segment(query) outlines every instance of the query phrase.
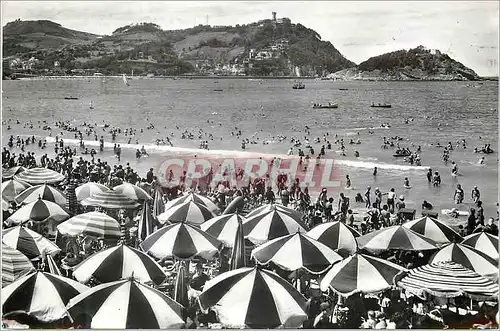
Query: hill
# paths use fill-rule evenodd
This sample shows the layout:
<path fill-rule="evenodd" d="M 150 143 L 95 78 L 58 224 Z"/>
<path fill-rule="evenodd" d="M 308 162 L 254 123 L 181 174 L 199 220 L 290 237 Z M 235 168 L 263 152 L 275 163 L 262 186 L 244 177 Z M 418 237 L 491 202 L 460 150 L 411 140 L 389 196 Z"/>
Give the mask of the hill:
<path fill-rule="evenodd" d="M 165 31 L 153 23 L 133 24 L 118 28 L 110 36 L 98 36 L 91 34 L 67 29 L 56 23 L 48 21 L 23 21 L 17 20 L 4 26 L 4 58 L 7 57 L 9 68 L 14 71 L 19 70 L 22 62 L 23 69 L 37 73 L 100 71 L 106 74 L 119 74 L 133 71 L 137 74 L 153 73 L 159 75 L 198 74 L 213 74 L 226 75 L 243 74 L 268 76 L 301 74 L 309 76 L 322 75 L 354 66 L 355 64 L 347 59 L 329 42 L 323 41 L 318 33 L 299 24 L 292 24 L 288 18 L 274 20 L 264 20 L 246 25 L 226 26 L 214 26 L 202 25 L 189 29 Z M 26 66 L 27 59 L 33 59 L 32 63 Z"/>
<path fill-rule="evenodd" d="M 333 73 L 333 77 L 345 79 L 364 79 L 387 80 L 477 80 L 481 78 L 471 69 L 438 50 L 432 50 L 428 49 L 423 46 L 419 46 L 413 49 L 396 51 L 369 58 L 369 59 L 361 63 L 356 68 L 352 68 Z"/>

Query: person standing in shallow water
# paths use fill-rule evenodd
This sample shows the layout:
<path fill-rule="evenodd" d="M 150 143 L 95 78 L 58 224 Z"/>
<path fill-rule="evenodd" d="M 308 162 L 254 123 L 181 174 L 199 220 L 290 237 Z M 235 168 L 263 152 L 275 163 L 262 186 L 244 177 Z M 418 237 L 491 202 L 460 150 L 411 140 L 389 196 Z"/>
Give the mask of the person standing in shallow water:
<path fill-rule="evenodd" d="M 365 206 L 366 208 L 370 208 L 371 207 L 370 198 L 370 192 L 371 188 L 372 187 L 368 186 L 366 191 L 364 195 L 365 199 Z"/>
<path fill-rule="evenodd" d="M 463 203 L 464 196 L 464 192 L 460 184 L 457 184 L 457 187 L 454 194 L 454 200 L 456 204 L 460 204 Z"/>

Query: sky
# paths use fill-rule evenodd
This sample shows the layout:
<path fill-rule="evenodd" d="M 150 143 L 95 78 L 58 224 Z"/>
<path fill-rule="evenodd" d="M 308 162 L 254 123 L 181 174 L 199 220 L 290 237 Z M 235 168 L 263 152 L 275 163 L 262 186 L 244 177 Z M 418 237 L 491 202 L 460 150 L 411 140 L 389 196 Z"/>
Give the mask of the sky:
<path fill-rule="evenodd" d="M 499 1 L 422 1 L 418 2 L 402 1 L 252 1 L 132 1 L 128 2 L 110 1 L 2 1 L 2 25 L 19 18 L 23 20 L 52 20 L 68 28 L 102 35 L 111 33 L 118 27 L 137 22 L 154 22 L 166 30 L 187 28 L 200 24 L 232 25 L 249 23 L 269 18 L 274 10 L 278 17 L 289 17 L 293 23 L 300 23 L 317 31 L 323 39 L 329 41 L 349 60 L 359 63 L 373 56 L 401 49 L 407 49 L 422 45 L 432 49 L 438 49 L 484 76 L 498 76 Z"/>

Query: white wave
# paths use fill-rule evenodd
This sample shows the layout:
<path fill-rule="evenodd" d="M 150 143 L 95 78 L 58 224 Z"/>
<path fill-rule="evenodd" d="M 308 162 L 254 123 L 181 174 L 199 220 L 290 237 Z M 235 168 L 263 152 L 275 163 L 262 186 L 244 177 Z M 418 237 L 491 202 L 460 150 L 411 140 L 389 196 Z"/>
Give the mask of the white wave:
<path fill-rule="evenodd" d="M 389 127 L 363 127 L 359 128 L 346 128 L 345 130 L 359 131 L 366 130 L 373 130 L 384 129 L 388 130 L 391 128 Z"/>
<path fill-rule="evenodd" d="M 333 162 L 337 165 L 349 167 L 373 169 L 375 166 L 379 169 L 385 169 L 394 170 L 407 171 L 412 170 L 427 171 L 429 167 L 427 166 L 418 166 L 402 165 L 382 163 L 368 162 L 364 161 L 348 160 L 336 160 Z"/>

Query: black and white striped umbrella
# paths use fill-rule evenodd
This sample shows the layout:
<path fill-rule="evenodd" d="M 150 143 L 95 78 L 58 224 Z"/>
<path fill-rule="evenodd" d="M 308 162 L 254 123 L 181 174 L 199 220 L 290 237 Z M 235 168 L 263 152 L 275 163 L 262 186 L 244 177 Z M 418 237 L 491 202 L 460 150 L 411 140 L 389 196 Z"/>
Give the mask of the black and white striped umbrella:
<path fill-rule="evenodd" d="M 445 261 L 428 264 L 418 268 L 410 269 L 408 272 L 398 276 L 396 282 L 398 286 L 422 298 L 426 299 L 426 293 L 434 296 L 447 298 L 456 297 L 464 295 L 476 300 L 498 300 L 499 288 L 497 282 L 494 282 L 457 263 L 449 261 Z"/>
<path fill-rule="evenodd" d="M 192 201 L 198 204 L 200 204 L 204 206 L 209 210 L 214 213 L 217 214 L 220 210 L 216 204 L 211 200 L 207 197 L 197 194 L 193 192 L 188 193 L 188 194 L 167 202 L 165 209 L 168 209 L 174 206 L 185 203 L 185 202 Z"/>
<path fill-rule="evenodd" d="M 92 196 L 81 201 L 81 204 L 85 206 L 90 206 L 101 207 L 107 209 L 134 209 L 140 206 L 140 204 L 120 193 L 112 190 L 104 192 L 99 192 L 92 195 Z"/>
<path fill-rule="evenodd" d="M 158 187 L 155 191 L 153 205 L 153 216 L 156 217 L 165 211 L 165 205 L 162 194 L 159 188 Z"/>
<path fill-rule="evenodd" d="M 66 198 L 63 193 L 58 190 L 57 189 L 46 184 L 34 186 L 28 188 L 15 197 L 14 201 L 18 204 L 24 203 L 27 204 L 37 201 L 39 197 L 44 200 L 53 202 L 57 204 L 62 207 L 64 207 L 66 203 Z"/>
<path fill-rule="evenodd" d="M 302 219 L 303 215 L 302 213 L 292 208 L 286 207 L 284 205 L 271 203 L 272 204 L 267 204 L 256 208 L 249 212 L 246 216 L 248 218 L 255 216 L 259 214 L 266 213 L 275 209 L 283 213 L 288 214 L 292 217 L 296 219 Z"/>
<path fill-rule="evenodd" d="M 1 187 L 2 197 L 5 201 L 10 202 L 14 201 L 14 200 L 16 196 L 31 186 L 27 183 L 26 183 L 12 179 L 1 183 Z"/>
<path fill-rule="evenodd" d="M 143 241 L 147 236 L 151 235 L 154 231 L 155 226 L 157 223 L 156 219 L 153 217 L 149 203 L 150 202 L 144 201 L 143 206 L 140 216 L 139 214 L 138 229 L 138 238 Z"/>
<path fill-rule="evenodd" d="M 439 244 L 434 241 L 403 226 L 392 226 L 371 232 L 356 239 L 360 248 L 364 248 L 370 250 L 384 250 L 393 249 L 419 251 L 428 250 L 433 250 L 438 248 Z"/>
<path fill-rule="evenodd" d="M 479 233 L 475 233 L 468 236 L 464 238 L 463 242 L 460 244 L 464 245 L 469 246 L 478 250 L 484 253 L 495 260 L 499 260 L 499 241 L 497 237 L 485 232 L 481 232 Z"/>
<path fill-rule="evenodd" d="M 302 220 L 293 217 L 288 214 L 281 211 L 277 208 L 273 208 L 271 211 L 260 213 L 252 217 L 247 218 L 243 224 L 245 237 L 253 243 L 256 244 L 261 244 L 273 239 L 293 233 L 297 232 L 297 231 L 306 233 Z"/>
<path fill-rule="evenodd" d="M 316 226 L 307 233 L 308 236 L 315 239 L 334 250 L 337 250 L 342 256 L 353 254 L 357 252 L 358 246 L 355 238 L 360 236 L 360 233 L 342 222 L 337 221 L 335 222 L 329 222 L 320 224 Z"/>
<path fill-rule="evenodd" d="M 419 219 L 408 221 L 403 224 L 403 226 L 412 230 L 424 236 L 433 240 L 438 243 L 442 243 L 461 242 L 463 239 L 457 232 L 447 225 L 440 221 L 436 219 L 427 216 Z"/>
<path fill-rule="evenodd" d="M 153 329 L 180 328 L 184 326 L 184 322 L 182 318 L 183 307 L 166 295 L 151 287 L 142 284 L 132 279 L 98 285 L 70 300 L 67 309 L 73 320 L 75 325 L 82 325 L 86 328 L 111 329 Z"/>
<path fill-rule="evenodd" d="M 198 228 L 185 223 L 175 223 L 161 228 L 146 238 L 140 246 L 143 250 L 156 258 L 162 259 L 169 257 L 175 257 L 179 259 L 189 259 L 195 256 L 200 256 L 206 259 L 210 259 L 222 248 L 223 243 Z"/>
<path fill-rule="evenodd" d="M 77 215 L 58 225 L 57 229 L 62 235 L 76 236 L 82 234 L 97 238 L 112 239 L 120 238 L 121 234 L 120 224 L 113 218 L 104 213 L 98 212 L 89 212 L 87 213 Z"/>
<path fill-rule="evenodd" d="M 8 246 L 18 250 L 30 258 L 34 258 L 40 256 L 45 252 L 47 254 L 54 255 L 60 252 L 60 248 L 54 243 L 40 234 L 21 225 L 7 229 L 2 231 L 2 241 Z"/>
<path fill-rule="evenodd" d="M 274 239 L 253 249 L 251 255 L 259 264 L 266 264 L 272 262 L 285 270 L 292 271 L 303 269 L 315 274 L 319 274 L 325 271 L 330 265 L 342 260 L 341 256 L 330 248 L 316 240 L 311 238 L 304 234 L 297 233 Z"/>
<path fill-rule="evenodd" d="M 301 327 L 303 322 L 307 319 L 306 308 L 306 299 L 289 283 L 274 273 L 258 268 L 240 268 L 222 274 L 207 282 L 204 287 L 203 291 L 198 298 L 201 308 L 205 310 L 211 307 L 216 311 L 220 321 L 226 328 L 276 328 L 281 326 L 285 328 L 296 328 Z"/>
<path fill-rule="evenodd" d="M 51 184 L 60 182 L 64 180 L 65 176 L 58 172 L 45 168 L 32 168 L 24 171 L 15 175 L 14 178 L 28 183 L 33 185 L 42 184 Z"/>
<path fill-rule="evenodd" d="M 113 190 L 122 194 L 132 200 L 137 201 L 141 200 L 142 201 L 148 201 L 152 200 L 152 198 L 146 191 L 139 187 L 130 183 L 124 183 L 122 184 L 117 186 L 113 188 Z"/>
<path fill-rule="evenodd" d="M 484 253 L 469 246 L 454 243 L 445 246 L 438 251 L 430 260 L 429 263 L 448 261 L 451 261 L 459 264 L 484 276 L 491 276 L 495 275 L 498 277 L 498 262 Z"/>
<path fill-rule="evenodd" d="M 88 287 L 68 278 L 63 277 L 43 272 L 36 272 L 27 275 L 19 279 L 2 289 L 2 311 L 4 316 L 10 313 L 25 313 L 43 322 L 51 322 L 59 320 L 67 316 L 66 304 L 70 301 L 70 299 L 89 289 Z"/>
<path fill-rule="evenodd" d="M 11 179 L 16 175 L 26 170 L 26 168 L 21 166 L 17 166 L 4 170 L 3 168 L 2 171 L 2 179 L 4 180 Z"/>
<path fill-rule="evenodd" d="M 59 205 L 53 202 L 40 199 L 36 200 L 22 207 L 13 214 L 7 219 L 7 223 L 12 224 L 19 224 L 30 220 L 39 223 L 43 223 L 49 221 L 60 222 L 65 220 L 70 217 L 66 211 L 62 209 Z"/>
<path fill-rule="evenodd" d="M 98 252 L 89 257 L 78 265 L 73 272 L 74 277 L 82 283 L 86 283 L 93 277 L 98 281 L 102 283 L 110 282 L 128 278 L 132 276 L 137 280 L 143 282 L 153 282 L 159 285 L 165 280 L 166 276 L 159 265 L 145 253 L 136 249 L 121 244 Z"/>
<path fill-rule="evenodd" d="M 178 204 L 167 209 L 161 214 L 157 217 L 159 221 L 163 224 L 168 221 L 173 223 L 178 222 L 186 222 L 198 226 L 208 220 L 214 217 L 214 215 L 208 208 L 201 204 L 193 201 L 186 201 L 186 202 Z"/>
<path fill-rule="evenodd" d="M 226 247 L 233 247 L 239 221 L 244 222 L 246 218 L 236 213 L 231 214 L 226 214 L 219 216 L 213 218 L 200 225 L 201 229 L 224 243 Z"/>
<path fill-rule="evenodd" d="M 9 285 L 17 279 L 35 270 L 34 266 L 28 258 L 23 254 L 19 251 L 10 247 L 2 242 L 2 254 L 1 258 L 2 264 L 2 287 Z"/>
<path fill-rule="evenodd" d="M 90 197 L 95 194 L 109 191 L 109 188 L 101 184 L 93 182 L 89 182 L 78 186 L 75 190 L 75 191 L 78 203 L 79 202 Z"/>
<path fill-rule="evenodd" d="M 395 276 L 406 269 L 400 266 L 385 260 L 367 255 L 360 254 L 356 253 L 333 266 L 323 278 L 320 284 L 321 290 L 326 291 L 329 287 L 341 295 L 347 297 L 355 293 L 376 293 L 387 289 L 395 285 L 394 280 Z"/>

